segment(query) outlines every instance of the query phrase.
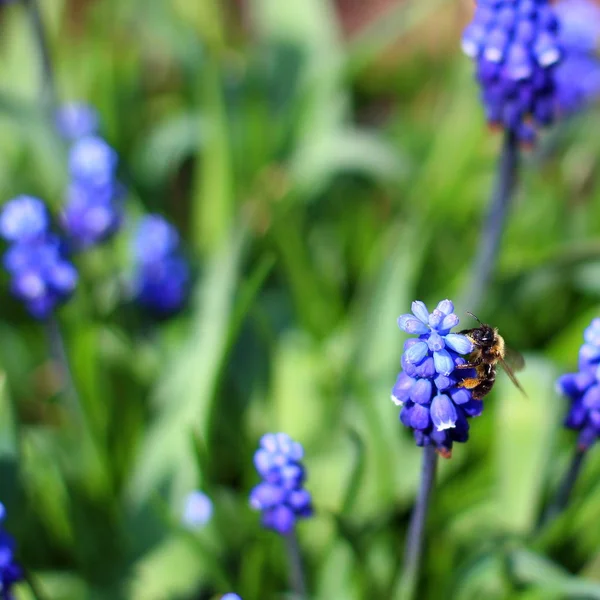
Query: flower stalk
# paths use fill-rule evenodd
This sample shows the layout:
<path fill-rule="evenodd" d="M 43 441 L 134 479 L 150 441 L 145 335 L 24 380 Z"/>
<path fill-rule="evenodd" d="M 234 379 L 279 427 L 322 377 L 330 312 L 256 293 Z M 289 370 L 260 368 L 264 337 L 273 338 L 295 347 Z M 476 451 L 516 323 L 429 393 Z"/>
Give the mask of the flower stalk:
<path fill-rule="evenodd" d="M 31 26 L 39 57 L 41 72 L 41 83 L 40 96 L 43 108 L 52 118 L 57 105 L 57 98 L 54 74 L 48 40 L 39 5 L 37 0 L 22 0 L 27 11 Z"/>
<path fill-rule="evenodd" d="M 289 566 L 289 575 L 290 587 L 297 597 L 302 599 L 306 599 L 306 588 L 304 572 L 298 541 L 295 529 L 284 535 L 285 539 Z"/>
<path fill-rule="evenodd" d="M 434 484 L 437 467 L 438 457 L 434 446 L 428 445 L 423 448 L 423 454 L 420 486 L 415 506 L 412 514 L 407 536 L 401 584 L 399 598 L 403 600 L 411 600 L 416 597 L 416 593 L 423 552 L 426 520 Z"/>
<path fill-rule="evenodd" d="M 504 134 L 503 146 L 498 165 L 497 179 L 493 191 L 485 220 L 482 228 L 475 260 L 471 271 L 472 275 L 461 305 L 472 311 L 477 311 L 484 299 L 490 284 L 496 264 L 502 237 L 517 181 L 519 164 L 519 145 L 516 133 L 512 129 L 507 129 Z"/>
<path fill-rule="evenodd" d="M 573 490 L 578 479 L 587 453 L 585 448 L 577 447 L 573 455 L 568 469 L 557 491 L 556 496 L 545 512 L 539 524 L 538 530 L 548 524 L 562 512 L 564 511 L 568 504 Z"/>

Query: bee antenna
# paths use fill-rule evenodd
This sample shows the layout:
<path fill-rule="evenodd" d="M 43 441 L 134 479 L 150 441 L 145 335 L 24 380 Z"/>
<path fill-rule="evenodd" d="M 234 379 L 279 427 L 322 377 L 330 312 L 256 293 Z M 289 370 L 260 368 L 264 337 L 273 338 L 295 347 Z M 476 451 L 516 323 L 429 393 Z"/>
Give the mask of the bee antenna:
<path fill-rule="evenodd" d="M 466 311 L 468 315 L 469 315 L 474 318 L 474 319 L 480 323 L 480 325 L 484 325 L 483 324 L 478 317 L 473 314 L 472 312 L 468 311 Z"/>

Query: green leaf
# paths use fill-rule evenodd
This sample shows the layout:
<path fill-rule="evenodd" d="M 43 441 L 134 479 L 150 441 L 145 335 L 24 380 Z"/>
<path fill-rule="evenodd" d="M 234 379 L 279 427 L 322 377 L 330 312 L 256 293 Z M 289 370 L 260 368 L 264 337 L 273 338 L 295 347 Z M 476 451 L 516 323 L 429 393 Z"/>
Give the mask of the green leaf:
<path fill-rule="evenodd" d="M 525 549 L 518 549 L 509 554 L 509 562 L 511 573 L 519 583 L 537 586 L 545 591 L 545 598 L 571 599 L 600 599 L 600 583 L 590 581 L 573 576 L 557 564 L 540 555 Z"/>
<path fill-rule="evenodd" d="M 131 480 L 130 495 L 135 506 L 147 501 L 157 490 L 167 488 L 172 503 L 180 502 L 184 495 L 197 486 L 197 478 L 192 433 L 206 440 L 210 412 L 220 372 L 227 349 L 228 334 L 232 315 L 236 282 L 243 252 L 243 234 L 238 232 L 235 239 L 224 245 L 207 266 L 206 275 L 196 291 L 192 320 L 188 338 L 165 368 L 154 392 L 153 402 L 157 412 L 141 446 L 138 462 Z"/>
<path fill-rule="evenodd" d="M 495 397 L 495 419 L 498 515 L 499 522 L 511 531 L 525 533 L 534 526 L 544 486 L 549 457 L 548 450 L 552 445 L 559 421 L 560 404 L 554 390 L 556 373 L 551 363 L 540 358 L 528 357 L 525 370 L 518 376 L 529 397 L 525 398 L 499 368 Z"/>
<path fill-rule="evenodd" d="M 299 147 L 291 162 L 291 174 L 298 192 L 304 197 L 313 198 L 324 191 L 336 176 L 343 174 L 358 174 L 368 177 L 374 181 L 395 182 L 407 171 L 405 162 L 397 148 L 387 142 L 373 132 L 356 129 L 344 128 L 316 137 L 312 137 Z"/>

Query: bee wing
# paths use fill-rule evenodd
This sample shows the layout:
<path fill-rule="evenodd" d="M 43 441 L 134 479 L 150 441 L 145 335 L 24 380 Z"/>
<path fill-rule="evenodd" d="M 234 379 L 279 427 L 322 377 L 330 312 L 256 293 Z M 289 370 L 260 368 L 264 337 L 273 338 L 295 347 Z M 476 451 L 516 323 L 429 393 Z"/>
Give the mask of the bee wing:
<path fill-rule="evenodd" d="M 525 391 L 517 379 L 511 367 L 504 358 L 500 358 L 499 361 L 501 365 L 511 380 L 514 385 L 518 388 L 525 397 L 528 397 Z M 515 352 L 520 357 L 521 361 L 523 367 L 524 365 L 524 361 L 523 357 L 519 354 Z"/>
<path fill-rule="evenodd" d="M 525 365 L 525 360 L 523 356 L 517 351 L 513 349 L 509 348 L 505 348 L 504 360 L 510 367 L 513 372 L 517 372 L 522 370 Z"/>

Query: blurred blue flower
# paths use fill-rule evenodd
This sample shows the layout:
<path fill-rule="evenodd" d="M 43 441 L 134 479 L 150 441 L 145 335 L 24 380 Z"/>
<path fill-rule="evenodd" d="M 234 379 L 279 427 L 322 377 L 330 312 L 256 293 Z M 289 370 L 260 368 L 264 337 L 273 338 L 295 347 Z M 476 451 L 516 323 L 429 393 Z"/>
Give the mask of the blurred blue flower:
<path fill-rule="evenodd" d="M 213 509 L 213 504 L 206 494 L 198 490 L 190 492 L 186 498 L 182 518 L 183 524 L 190 528 L 198 528 L 207 524 L 211 520 Z"/>
<path fill-rule="evenodd" d="M 44 205 L 40 200 L 26 196 L 20 196 L 10 201 L 4 206 L 0 215 L 0 231 L 5 238 L 12 243 L 4 254 L 3 261 L 4 266 L 11 276 L 11 292 L 24 303 L 29 313 L 36 318 L 44 319 L 50 316 L 58 304 L 67 300 L 76 288 L 78 277 L 75 267 L 68 261 L 64 245 L 58 237 L 50 232 L 47 213 Z"/>
<path fill-rule="evenodd" d="M 579 431 L 578 443 L 581 450 L 585 450 L 600 437 L 600 318 L 595 318 L 584 332 L 584 342 L 579 351 L 579 368 L 578 372 L 562 375 L 557 381 L 557 391 L 568 397 L 571 403 L 565 422 L 566 427 Z"/>
<path fill-rule="evenodd" d="M 67 200 L 61 215 L 62 226 L 77 249 L 82 250 L 107 240 L 119 229 L 122 221 L 122 208 L 119 200 L 119 192 L 113 184 L 99 187 L 86 184 L 80 181 L 75 181 L 70 184 L 67 193 Z"/>
<path fill-rule="evenodd" d="M 71 180 L 67 192 L 66 203 L 61 215 L 61 223 L 76 250 L 82 250 L 107 240 L 118 231 L 122 221 L 122 210 L 121 201 L 123 188 L 116 178 L 118 158 L 116 153 L 101 137 L 94 135 L 85 135 L 81 137 L 73 135 L 75 141 L 69 152 L 69 172 Z M 79 115 L 79 133 L 88 128 L 90 133 L 96 129 L 98 123 L 92 108 L 86 107 L 92 114 Z"/>
<path fill-rule="evenodd" d="M 22 242 L 35 239 L 42 236 L 47 232 L 49 225 L 49 219 L 47 210 L 43 202 L 37 198 L 25 195 L 21 195 L 7 202 L 3 207 L 0 216 L 0 235 L 8 241 L 17 242 Z"/>
<path fill-rule="evenodd" d="M 187 300 L 190 284 L 190 273 L 188 263 L 179 251 L 179 236 L 175 228 L 158 215 L 148 215 L 139 222 L 132 246 L 132 251 L 134 262 L 133 296 L 139 304 L 157 316 L 167 317 L 179 311 Z"/>
<path fill-rule="evenodd" d="M 401 408 L 400 419 L 405 426 L 413 429 L 416 442 L 418 446 L 434 445 L 441 455 L 449 458 L 454 442 L 465 442 L 468 438 L 469 425 L 467 419 L 482 414 L 483 401 L 473 399 L 470 391 L 458 386 L 461 380 L 474 374 L 468 369 L 456 370 L 457 366 L 466 362 L 462 355 L 470 353 L 474 347 L 466 336 L 450 332 L 459 323 L 452 301 L 443 300 L 431 314 L 423 302 L 417 301 L 412 303 L 412 314 L 401 315 L 398 320 L 399 327 L 406 332 L 419 337 L 406 340 L 401 361 L 403 370 L 399 375 L 392 390 L 392 401 Z"/>
<path fill-rule="evenodd" d="M 555 72 L 556 96 L 559 110 L 563 114 L 569 114 L 582 109 L 600 96 L 600 62 L 597 55 L 600 39 L 600 7 L 589 0 L 562 0 L 554 6 L 559 22 L 559 39 L 563 52 L 563 59 L 557 67 Z"/>
<path fill-rule="evenodd" d="M 14 539 L 4 529 L 2 524 L 6 516 L 6 512 L 2 503 L 0 503 L 0 599 L 5 600 L 13 600 L 12 589 L 14 584 L 23 579 L 23 572 L 21 568 L 17 563 L 14 556 L 15 544 Z"/>
<path fill-rule="evenodd" d="M 303 486 L 305 478 L 305 470 L 301 463 L 304 453 L 302 446 L 284 433 L 267 433 L 261 439 L 259 448 L 254 456 L 254 464 L 263 481 L 253 488 L 250 495 L 250 504 L 253 509 L 262 511 L 262 525 L 281 534 L 291 533 L 298 518 L 309 518 L 313 513 L 311 494 Z"/>
<path fill-rule="evenodd" d="M 91 106 L 87 104 L 79 102 L 71 102 L 60 107 L 56 113 L 56 126 L 61 136 L 70 141 L 74 141 L 80 138 L 92 135 L 97 132 L 99 124 L 98 112 Z"/>
<path fill-rule="evenodd" d="M 475 60 L 477 77 L 482 91 L 482 98 L 488 122 L 493 125 L 514 131 L 519 140 L 525 143 L 532 143 L 535 138 L 534 125 L 542 126 L 551 124 L 554 120 L 556 109 L 554 71 L 561 58 L 560 44 L 557 38 L 558 21 L 548 0 L 479 0 L 473 19 L 463 33 L 462 46 L 465 53 Z"/>
<path fill-rule="evenodd" d="M 240 596 L 234 593 L 227 593 L 221 597 L 221 600 L 242 600 Z"/>
<path fill-rule="evenodd" d="M 97 136 L 87 136 L 77 140 L 70 148 L 69 157 L 69 169 L 71 178 L 86 185 L 100 188 L 113 184 L 118 161 L 117 154 L 105 140 Z"/>

